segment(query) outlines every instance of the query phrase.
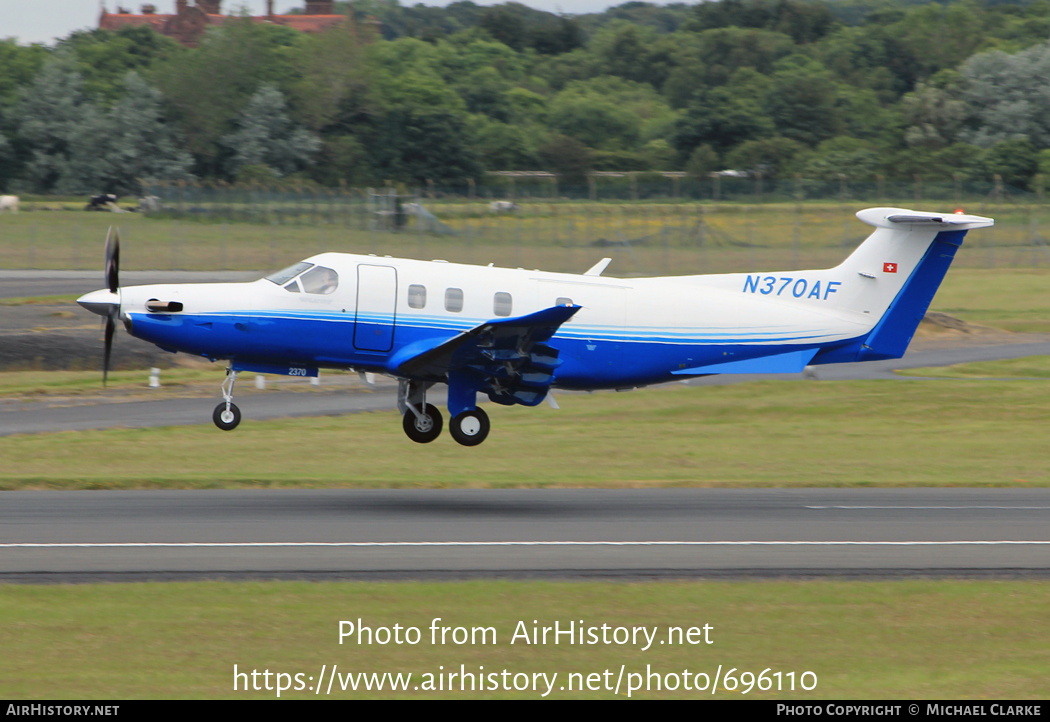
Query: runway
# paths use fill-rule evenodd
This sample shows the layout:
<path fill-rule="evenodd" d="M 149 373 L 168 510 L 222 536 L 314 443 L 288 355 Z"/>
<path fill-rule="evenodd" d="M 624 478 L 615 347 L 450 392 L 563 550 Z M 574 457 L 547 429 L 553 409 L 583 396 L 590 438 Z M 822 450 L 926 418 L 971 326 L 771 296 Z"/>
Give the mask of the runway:
<path fill-rule="evenodd" d="M 1050 577 L 1050 490 L 898 489 L 850 490 L 822 489 L 784 490 L 663 489 L 659 490 L 394 490 L 5 492 L 0 510 L 0 580 L 25 582 L 224 578 L 382 579 L 492 577 L 608 578 L 994 576 Z"/>

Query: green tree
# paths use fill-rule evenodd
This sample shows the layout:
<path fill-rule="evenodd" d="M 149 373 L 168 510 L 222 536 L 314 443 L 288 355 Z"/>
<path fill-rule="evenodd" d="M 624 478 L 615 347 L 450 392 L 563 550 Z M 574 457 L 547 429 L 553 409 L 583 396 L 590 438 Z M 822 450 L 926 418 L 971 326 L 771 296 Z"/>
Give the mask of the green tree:
<path fill-rule="evenodd" d="M 479 162 L 486 170 L 532 170 L 539 166 L 538 157 L 532 148 L 527 134 L 522 128 L 475 115 L 471 124 L 475 147 L 479 155 Z"/>
<path fill-rule="evenodd" d="M 979 8 L 969 0 L 962 0 L 944 5 L 931 3 L 909 8 L 902 19 L 886 29 L 896 38 L 896 44 L 913 60 L 918 79 L 927 78 L 942 70 L 956 68 L 979 49 L 985 41 L 984 17 Z"/>
<path fill-rule="evenodd" d="M 811 146 L 836 135 L 844 126 L 836 107 L 837 101 L 836 85 L 830 73 L 817 62 L 800 56 L 793 56 L 781 62 L 777 71 L 771 77 L 772 82 L 764 103 L 766 112 L 773 122 L 779 134 Z"/>
<path fill-rule="evenodd" d="M 461 182 L 468 178 L 476 178 L 481 171 L 472 139 L 469 135 L 464 116 L 441 107 L 433 108 L 417 105 L 401 104 L 386 111 L 377 121 L 372 131 L 368 147 L 373 166 L 381 178 L 421 184 L 429 180 L 442 184 Z"/>
<path fill-rule="evenodd" d="M 125 78 L 128 72 L 148 73 L 155 63 L 181 57 L 187 52 L 178 42 L 159 33 L 147 26 L 126 26 L 116 31 L 102 30 L 81 31 L 75 32 L 58 43 L 58 48 L 70 51 L 76 60 L 78 70 L 84 79 L 84 88 L 89 97 L 108 106 L 115 102 L 125 92 Z"/>
<path fill-rule="evenodd" d="M 78 156 L 77 164 L 81 167 L 90 162 L 83 158 L 83 151 L 90 147 L 90 134 L 100 130 L 100 112 L 89 100 L 83 90 L 83 81 L 69 52 L 61 52 L 45 64 L 30 86 L 23 90 L 20 102 L 13 113 L 18 135 L 29 147 L 28 158 L 24 170 L 24 177 L 30 188 L 37 192 L 63 191 L 76 192 L 91 190 L 89 181 L 74 176 L 71 163 Z"/>
<path fill-rule="evenodd" d="M 967 129 L 960 135 L 964 140 L 987 148 L 1005 140 L 1027 138 L 1039 148 L 1050 148 L 1050 85 L 1045 81 L 1050 75 L 1050 41 L 1012 55 L 997 51 L 977 55 L 969 59 L 960 70 L 961 96 L 968 110 Z"/>
<path fill-rule="evenodd" d="M 770 138 L 746 141 L 735 147 L 726 157 L 726 165 L 730 168 L 762 174 L 765 178 L 778 178 L 796 171 L 797 159 L 804 156 L 807 149 L 803 144 L 795 140 L 781 136 L 775 136 Z"/>
<path fill-rule="evenodd" d="M 603 74 L 612 75 L 642 83 L 648 83 L 657 88 L 662 87 L 671 69 L 672 63 L 669 56 L 669 49 L 661 45 L 654 30 L 629 24 L 622 21 L 616 21 L 601 29 L 591 40 L 588 48 L 596 57 Z"/>
<path fill-rule="evenodd" d="M 71 159 L 71 170 L 87 190 L 127 195 L 140 193 L 142 180 L 179 180 L 191 178 L 192 157 L 185 151 L 173 125 L 166 121 L 160 94 L 133 70 L 124 79 L 124 94 L 94 128 L 86 127 L 78 135 L 75 145 L 77 151 Z"/>
<path fill-rule="evenodd" d="M 658 93 L 649 85 L 633 82 L 617 77 L 606 76 L 584 81 L 574 81 L 549 101 L 548 125 L 555 131 L 576 138 L 592 148 L 606 150 L 627 150 L 638 147 L 648 140 L 672 135 L 677 116 Z"/>
<path fill-rule="evenodd" d="M 920 81 L 913 92 L 907 94 L 901 99 L 902 119 L 906 127 L 905 141 L 909 147 L 941 148 L 954 143 L 964 128 L 968 113 L 966 103 L 961 99 L 959 90 L 955 83 L 929 83 Z"/>
<path fill-rule="evenodd" d="M 722 169 L 721 158 L 711 145 L 707 144 L 702 144 L 693 150 L 685 167 L 690 176 L 701 179 L 706 178 L 712 173 L 717 172 Z"/>
<path fill-rule="evenodd" d="M 697 39 L 698 44 L 696 61 L 705 71 L 704 83 L 708 85 L 723 85 L 740 69 L 750 68 L 764 75 L 772 74 L 776 61 L 795 52 L 796 48 L 791 38 L 781 33 L 755 29 L 729 27 L 703 31 Z"/>
<path fill-rule="evenodd" d="M 858 88 L 869 88 L 876 91 L 883 102 L 891 102 L 914 86 L 918 63 L 911 55 L 885 27 L 874 21 L 861 27 L 841 27 L 820 41 L 814 49 L 816 58 L 841 81 Z"/>
<path fill-rule="evenodd" d="M 50 50 L 42 45 L 21 46 L 13 39 L 0 39 L 0 103 L 7 102 L 13 102 L 17 99 L 21 89 L 29 85 L 50 56 Z"/>
<path fill-rule="evenodd" d="M 802 162 L 801 172 L 806 179 L 835 180 L 844 175 L 850 180 L 869 180 L 875 177 L 880 168 L 880 159 L 877 148 L 869 142 L 854 138 L 840 136 L 824 141 L 811 153 L 805 156 Z"/>
<path fill-rule="evenodd" d="M 295 118 L 316 133 L 332 132 L 345 134 L 371 110 L 368 100 L 370 76 L 365 66 L 367 44 L 373 37 L 367 26 L 361 28 L 355 23 L 347 22 L 321 33 L 304 37 L 294 60 L 294 66 L 298 76 L 291 87 L 291 95 L 295 100 Z"/>
<path fill-rule="evenodd" d="M 220 175 L 224 169 L 220 141 L 253 94 L 266 83 L 287 89 L 295 76 L 295 46 L 302 41 L 304 34 L 278 25 L 260 24 L 245 19 L 225 22 L 221 27 L 209 29 L 199 47 L 155 65 L 152 79 L 172 109 L 172 116 L 184 131 L 188 149 L 195 157 L 198 169 L 205 175 Z"/>
<path fill-rule="evenodd" d="M 700 29 L 739 27 L 774 30 L 791 36 L 796 43 L 811 43 L 826 35 L 838 23 L 827 5 L 817 2 L 799 2 L 795 0 L 723 0 L 717 3 L 703 3 L 695 6 L 694 19 L 690 26 Z"/>
<path fill-rule="evenodd" d="M 523 17 L 511 7 L 512 3 L 486 8 L 482 13 L 479 24 L 495 40 L 517 51 L 521 51 L 524 47 L 526 40 L 526 26 Z"/>
<path fill-rule="evenodd" d="M 917 176 L 927 179 L 949 180 L 957 176 L 963 179 L 974 178 L 990 179 L 986 161 L 988 151 L 979 147 L 965 143 L 958 142 L 947 146 L 937 148 L 926 146 L 919 146 L 897 151 L 885 165 L 898 178 L 910 178 Z"/>
<path fill-rule="evenodd" d="M 502 78 L 496 68 L 488 67 L 475 71 L 464 77 L 460 83 L 454 87 L 465 102 L 468 112 L 483 114 L 500 121 L 505 122 L 509 119 L 509 108 L 505 98 L 505 93 L 511 89 L 510 84 Z"/>
<path fill-rule="evenodd" d="M 582 186 L 586 184 L 588 174 L 593 168 L 593 160 L 591 151 L 583 144 L 577 140 L 563 135 L 555 135 L 538 149 L 538 155 L 544 168 L 556 173 L 562 183 L 571 186 Z"/>
<path fill-rule="evenodd" d="M 284 95 L 273 85 L 263 85 L 252 97 L 237 122 L 237 130 L 221 139 L 221 144 L 231 152 L 227 167 L 232 176 L 243 166 L 268 166 L 281 175 L 287 175 L 298 171 L 311 164 L 313 155 L 321 148 L 320 138 L 305 129 L 294 125 L 288 116 Z"/>
<path fill-rule="evenodd" d="M 1038 172 L 1039 156 L 1036 146 L 1026 138 L 1016 138 L 998 142 L 990 148 L 986 157 L 986 164 L 989 173 L 1001 176 L 1005 184 L 1022 189 L 1028 189 L 1034 175 Z"/>
<path fill-rule="evenodd" d="M 680 159 L 689 158 L 696 147 L 708 143 L 720 156 L 741 142 L 771 136 L 775 128 L 773 120 L 766 114 L 763 101 L 769 89 L 769 80 L 752 70 L 745 68 L 737 72 L 730 83 L 725 86 L 699 91 L 676 124 L 672 143 L 678 151 Z"/>

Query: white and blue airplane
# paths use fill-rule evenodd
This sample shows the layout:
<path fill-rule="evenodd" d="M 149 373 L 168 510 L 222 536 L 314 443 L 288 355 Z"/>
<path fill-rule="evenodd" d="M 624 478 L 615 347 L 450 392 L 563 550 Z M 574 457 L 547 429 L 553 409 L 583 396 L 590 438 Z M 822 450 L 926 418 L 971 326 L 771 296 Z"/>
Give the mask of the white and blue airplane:
<path fill-rule="evenodd" d="M 798 373 L 808 365 L 900 358 L 904 353 L 968 230 L 994 225 L 992 219 L 960 213 L 944 214 L 874 207 L 856 215 L 876 229 L 844 262 L 832 269 L 619 279 L 602 275 L 611 259 L 603 259 L 582 275 L 322 252 L 255 282 L 118 286 L 119 242 L 115 234 L 107 240 L 106 287 L 79 298 L 80 305 L 106 318 L 104 373 L 108 368 L 115 323 L 120 319 L 128 333 L 167 350 L 227 361 L 227 375 L 212 420 L 221 429 L 235 429 L 242 417 L 231 396 L 238 372 L 316 376 L 321 367 L 391 375 L 399 380 L 398 404 L 407 436 L 418 443 L 432 442 L 444 425 L 440 411 L 427 401 L 427 391 L 437 383 L 448 384 L 449 433 L 467 447 L 482 443 L 490 429 L 488 415 L 476 404 L 479 392 L 497 404 L 535 406 L 554 389 L 625 389 L 713 374 Z"/>

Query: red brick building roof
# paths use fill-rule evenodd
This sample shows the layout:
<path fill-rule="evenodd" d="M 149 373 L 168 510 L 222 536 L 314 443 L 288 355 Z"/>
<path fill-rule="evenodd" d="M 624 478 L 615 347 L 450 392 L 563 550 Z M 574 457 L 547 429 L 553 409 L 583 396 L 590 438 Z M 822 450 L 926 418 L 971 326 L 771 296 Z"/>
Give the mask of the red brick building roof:
<path fill-rule="evenodd" d="M 196 46 L 207 26 L 220 25 L 229 20 L 238 20 L 240 16 L 224 16 L 218 12 L 221 0 L 197 0 L 196 5 L 190 6 L 187 0 L 176 0 L 176 12 L 172 14 L 157 13 L 152 5 L 144 5 L 140 14 L 131 13 L 119 7 L 116 13 L 109 13 L 104 7 L 99 22 L 99 29 L 114 30 L 128 26 L 150 26 L 158 32 L 191 47 Z M 266 15 L 250 17 L 254 22 L 281 25 L 305 32 L 319 32 L 344 22 L 346 16 L 332 13 L 332 2 L 307 1 L 307 14 L 287 15 L 272 14 L 272 1 L 269 5 L 270 10 Z"/>

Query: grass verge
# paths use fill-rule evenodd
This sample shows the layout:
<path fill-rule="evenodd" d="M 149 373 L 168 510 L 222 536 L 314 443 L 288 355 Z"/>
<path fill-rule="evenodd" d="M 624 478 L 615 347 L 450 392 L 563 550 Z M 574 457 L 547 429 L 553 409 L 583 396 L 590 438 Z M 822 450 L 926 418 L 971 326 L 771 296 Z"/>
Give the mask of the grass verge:
<path fill-rule="evenodd" d="M 959 364 L 943 367 L 933 367 L 899 370 L 897 373 L 903 376 L 909 376 L 931 378 L 973 379 L 995 379 L 1012 378 L 1021 379 L 1050 378 L 1050 358 L 1043 355 L 993 361 Z"/>
<path fill-rule="evenodd" d="M 611 698 L 622 665 L 621 697 L 650 672 L 660 675 L 661 690 L 633 691 L 632 698 L 711 698 L 711 691 L 684 690 L 681 677 L 689 670 L 690 684 L 699 686 L 721 666 L 723 681 L 715 697 L 823 699 L 1046 699 L 1050 694 L 1050 649 L 1046 646 L 1048 582 L 914 581 L 882 582 L 655 582 L 649 583 L 484 581 L 447 583 L 369 583 L 225 582 L 22 586 L 0 585 L 0 695 L 9 699 L 274 698 L 277 690 L 243 691 L 258 670 L 257 685 L 276 684 L 279 671 L 293 688 L 298 672 L 304 689 L 283 691 L 281 697 L 317 697 L 309 688 L 325 664 L 327 673 L 412 673 L 407 691 L 342 691 L 336 679 L 331 698 L 540 698 L 543 691 L 532 691 L 533 673 L 557 674 L 549 698 Z M 555 623 L 599 627 L 656 628 L 653 644 L 568 644 L 511 642 L 520 621 L 528 631 Z M 417 627 L 419 644 L 358 644 L 354 635 L 339 644 L 339 620 L 372 627 Z M 796 691 L 724 690 L 728 670 L 738 679 L 779 672 L 782 688 L 793 671 Z M 490 627 L 485 643 L 455 644 L 450 631 L 444 644 L 431 644 L 431 621 L 447 627 Z M 496 674 L 496 684 L 528 683 L 528 690 L 461 690 L 458 675 L 449 686 L 448 672 Z M 665 644 L 669 627 L 705 627 L 711 630 L 693 636 L 697 644 Z M 815 674 L 816 688 L 799 690 L 803 671 Z M 568 691 L 571 672 L 575 686 L 589 680 L 601 689 Z M 234 665 L 247 675 L 234 692 Z M 436 691 L 425 690 L 428 673 Z"/>
<path fill-rule="evenodd" d="M 252 420 L 246 404 L 246 418 L 235 432 L 223 433 L 206 423 L 199 426 L 74 432 L 0 437 L 0 489 L 165 488 L 647 487 L 652 486 L 744 487 L 993 486 L 1050 486 L 1050 470 L 1045 451 L 1045 430 L 1050 408 L 1050 385 L 1038 380 L 946 381 L 761 382 L 715 387 L 671 386 L 625 394 L 559 395 L 561 410 L 488 407 L 495 429 L 484 445 L 464 450 L 446 435 L 429 445 L 416 445 L 404 438 L 396 411 L 262 422 Z"/>

